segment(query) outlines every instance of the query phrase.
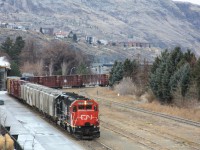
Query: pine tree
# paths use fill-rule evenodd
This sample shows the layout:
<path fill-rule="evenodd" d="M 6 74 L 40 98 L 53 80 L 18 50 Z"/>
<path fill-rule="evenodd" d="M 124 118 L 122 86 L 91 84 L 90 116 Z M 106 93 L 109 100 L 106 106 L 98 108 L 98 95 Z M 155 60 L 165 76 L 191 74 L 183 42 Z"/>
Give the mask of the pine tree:
<path fill-rule="evenodd" d="M 122 62 L 119 62 L 115 61 L 115 62 L 112 69 L 111 70 L 109 80 L 109 85 L 112 86 L 116 83 L 123 79 L 123 72 L 124 74 L 123 66 Z"/>
<path fill-rule="evenodd" d="M 190 65 L 188 63 L 186 64 L 180 69 L 182 69 L 181 73 L 182 71 L 181 77 L 181 81 L 180 79 L 181 83 L 180 86 L 181 84 L 181 93 L 184 98 L 188 90 L 190 82 Z"/>
<path fill-rule="evenodd" d="M 194 75 L 195 77 L 194 76 L 196 83 L 196 87 L 198 95 L 198 99 L 200 102 L 200 57 L 197 61 L 196 65 L 195 63 Z"/>
<path fill-rule="evenodd" d="M 13 60 L 15 60 L 18 64 L 19 62 L 19 56 L 21 52 L 25 45 L 25 41 L 23 40 L 21 36 L 19 36 L 17 37 L 12 49 L 13 49 L 13 53 L 12 56 Z"/>
<path fill-rule="evenodd" d="M 11 71 L 7 74 L 10 76 L 21 76 L 20 70 L 18 64 L 17 64 L 13 61 L 12 60 L 11 64 L 10 68 L 11 66 Z"/>
<path fill-rule="evenodd" d="M 14 41 L 9 38 L 11 37 L 7 37 L 7 40 L 6 38 L 5 42 L 2 43 L 1 48 L 5 53 L 7 53 L 12 60 L 16 61 L 16 63 L 20 63 L 18 62 L 19 60 L 19 55 L 24 47 L 25 46 L 25 42 L 22 38 L 21 36 L 18 36 L 15 41 L 15 43 L 12 42 Z"/>
<path fill-rule="evenodd" d="M 77 42 L 78 39 L 76 34 L 73 34 L 73 41 L 76 42 Z"/>
<path fill-rule="evenodd" d="M 11 57 L 13 53 L 13 40 L 10 39 L 10 37 L 7 37 L 5 41 L 5 43 L 4 41 L 1 45 L 1 49 L 4 50 L 2 51 L 6 53 Z"/>
<path fill-rule="evenodd" d="M 126 59 L 124 63 L 124 77 L 131 77 L 133 72 L 133 67 L 131 61 L 128 59 Z"/>
<path fill-rule="evenodd" d="M 76 73 L 81 75 L 82 74 L 88 74 L 88 69 L 85 64 L 81 64 L 77 67 L 76 72 Z"/>
<path fill-rule="evenodd" d="M 163 103 L 171 103 L 172 98 L 172 94 L 176 91 L 178 85 L 180 85 L 181 89 L 182 96 L 184 97 L 188 90 L 190 81 L 190 68 L 189 64 L 185 65 L 186 61 L 182 61 L 184 57 L 184 55 L 179 47 L 176 47 L 174 50 L 169 53 L 167 50 L 162 53 L 161 56 L 156 58 L 152 68 L 149 80 L 149 85 L 153 92 L 159 100 Z"/>

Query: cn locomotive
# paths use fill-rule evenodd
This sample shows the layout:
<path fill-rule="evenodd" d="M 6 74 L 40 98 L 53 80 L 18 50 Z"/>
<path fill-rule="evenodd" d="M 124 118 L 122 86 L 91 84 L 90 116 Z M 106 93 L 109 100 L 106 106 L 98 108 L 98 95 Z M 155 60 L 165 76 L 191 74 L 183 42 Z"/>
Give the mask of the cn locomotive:
<path fill-rule="evenodd" d="M 46 117 L 54 122 L 70 133 L 81 139 L 91 139 L 100 137 L 99 120 L 98 116 L 99 112 L 98 104 L 95 100 L 84 97 L 74 93 L 64 93 L 58 90 L 47 87 L 42 85 L 30 83 L 30 82 L 18 79 L 13 79 L 11 78 L 7 80 L 7 90 L 9 94 L 17 98 L 21 101 L 24 102 L 33 108 L 34 108 L 46 116 Z"/>

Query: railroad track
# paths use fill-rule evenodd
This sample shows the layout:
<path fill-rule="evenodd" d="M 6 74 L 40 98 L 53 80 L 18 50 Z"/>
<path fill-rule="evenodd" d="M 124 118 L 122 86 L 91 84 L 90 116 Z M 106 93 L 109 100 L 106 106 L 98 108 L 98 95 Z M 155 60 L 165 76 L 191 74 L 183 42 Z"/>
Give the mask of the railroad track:
<path fill-rule="evenodd" d="M 97 140 L 95 140 L 95 142 L 101 145 L 107 150 L 114 150 L 112 148 L 101 142 Z"/>
<path fill-rule="evenodd" d="M 101 98 L 96 97 L 95 100 L 100 101 L 98 102 L 102 103 L 106 102 L 108 104 L 106 105 L 113 106 L 113 105 L 116 106 L 120 107 L 125 108 L 128 110 L 130 110 L 140 112 L 147 114 L 148 114 L 164 118 L 178 122 L 193 126 L 198 127 L 200 127 L 200 122 L 197 122 L 182 118 L 169 115 L 168 115 L 161 113 L 154 112 L 146 110 L 145 109 L 139 108 L 132 106 L 124 104 L 110 100 L 106 100 Z"/>
<path fill-rule="evenodd" d="M 145 147 L 152 150 L 169 150 L 171 149 L 165 148 L 164 148 L 160 145 L 150 140 L 136 134 L 131 132 L 127 132 L 127 131 L 123 129 L 113 125 L 114 124 L 110 124 L 101 120 L 101 127 L 102 127 L 109 130 L 110 131 L 115 132 L 115 133 L 120 135 L 130 140 L 134 141 L 134 142 L 144 146 Z"/>
<path fill-rule="evenodd" d="M 190 120 L 182 118 L 169 115 L 161 113 L 155 112 L 154 112 L 140 108 L 139 108 L 132 106 L 110 100 L 105 99 L 97 97 L 93 97 L 95 100 L 100 102 L 101 103 L 107 102 L 106 103 L 107 105 L 112 106 L 114 105 L 120 107 L 125 108 L 129 110 L 140 112 L 147 114 L 148 114 L 164 118 L 178 122 L 193 126 L 198 127 L 200 127 L 200 122 L 197 122 Z M 85 91 L 84 89 L 80 91 L 82 95 L 88 96 L 89 98 L 89 96 Z"/>
<path fill-rule="evenodd" d="M 193 149 L 194 150 L 199 150 L 200 144 L 198 143 L 196 143 L 190 140 L 185 139 L 185 138 L 174 135 L 172 135 L 166 132 L 160 131 L 153 131 L 149 129 L 147 127 L 142 124 L 137 124 L 139 125 L 134 124 L 133 126 L 133 124 L 126 121 L 123 121 L 123 124 L 125 124 L 129 126 L 129 127 L 131 126 L 139 130 L 142 130 L 148 133 L 156 135 L 163 138 L 167 140 L 170 140 L 176 142 L 177 145 L 181 144 L 187 147 L 188 145 L 188 147 Z M 144 141 L 146 137 L 145 138 L 137 134 L 133 133 L 132 134 L 140 141 Z M 148 139 L 146 140 L 148 144 L 151 143 L 155 144 L 154 149 L 157 144 L 156 143 L 151 141 L 152 142 L 148 142 L 151 140 Z M 122 127 L 118 126 L 121 124 L 119 124 L 118 123 L 117 128 L 123 129 L 122 128 L 126 131 L 126 129 Z M 109 127 L 109 123 L 105 122 L 102 119 L 101 122 L 102 123 L 108 124 Z M 113 126 L 113 128 L 116 128 L 116 124 L 111 126 Z M 143 140 L 140 140 L 141 139 Z"/>

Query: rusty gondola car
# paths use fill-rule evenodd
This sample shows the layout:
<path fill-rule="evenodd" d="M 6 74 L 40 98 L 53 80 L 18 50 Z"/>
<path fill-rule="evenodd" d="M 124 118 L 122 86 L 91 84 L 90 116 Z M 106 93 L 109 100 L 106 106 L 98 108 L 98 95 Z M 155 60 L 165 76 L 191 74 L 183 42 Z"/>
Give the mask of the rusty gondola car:
<path fill-rule="evenodd" d="M 107 86 L 108 84 L 108 75 L 106 74 L 94 74 L 90 75 L 75 75 L 57 76 L 35 76 L 26 78 L 26 80 L 33 83 L 42 85 L 53 88 L 73 87 L 77 87 L 92 86 L 98 85 L 101 86 Z"/>

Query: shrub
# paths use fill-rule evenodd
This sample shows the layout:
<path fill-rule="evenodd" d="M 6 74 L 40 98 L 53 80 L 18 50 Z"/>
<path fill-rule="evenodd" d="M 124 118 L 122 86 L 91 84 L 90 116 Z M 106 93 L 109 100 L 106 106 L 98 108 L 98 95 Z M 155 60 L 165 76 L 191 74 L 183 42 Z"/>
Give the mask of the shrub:
<path fill-rule="evenodd" d="M 132 82 L 132 79 L 128 77 L 129 78 L 123 78 L 123 79 L 120 83 L 115 85 L 114 87 L 115 91 L 116 91 L 121 95 L 134 95 L 138 97 L 139 97 L 144 93 L 144 89 L 140 86 L 139 86 Z"/>

